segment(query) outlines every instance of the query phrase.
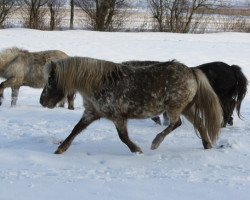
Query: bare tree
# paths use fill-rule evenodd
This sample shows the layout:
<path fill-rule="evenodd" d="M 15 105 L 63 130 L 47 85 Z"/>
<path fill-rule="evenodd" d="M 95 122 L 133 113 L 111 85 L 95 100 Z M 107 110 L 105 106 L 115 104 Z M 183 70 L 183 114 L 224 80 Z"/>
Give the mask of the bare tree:
<path fill-rule="evenodd" d="M 206 9 L 214 9 L 219 6 L 223 6 L 223 1 L 217 0 L 148 0 L 149 6 L 153 15 L 153 17 L 156 21 L 158 25 L 158 31 L 165 31 L 185 33 L 189 32 L 191 28 L 192 21 L 195 15 L 199 16 L 199 20 L 201 20 Z M 196 23 L 200 22 L 196 20 Z"/>
<path fill-rule="evenodd" d="M 101 31 L 109 31 L 113 30 L 118 29 L 123 25 L 124 21 L 124 17 L 126 12 L 126 8 L 128 8 L 128 1 L 126 0 L 75 0 L 76 5 L 81 8 L 84 13 L 86 13 L 90 27 L 94 30 Z"/>
<path fill-rule="evenodd" d="M 74 25 L 74 12 L 75 0 L 70 0 L 70 29 L 72 29 L 73 31 Z"/>
<path fill-rule="evenodd" d="M 47 4 L 49 8 L 50 12 L 50 30 L 55 30 L 60 24 L 63 17 L 63 12 L 61 12 L 61 9 L 62 7 L 65 3 L 65 1 L 61 0 L 48 0 L 48 3 Z"/>
<path fill-rule="evenodd" d="M 11 12 L 15 2 L 15 0 L 0 0 L 0 28 L 3 28 L 3 24 L 8 16 Z"/>
<path fill-rule="evenodd" d="M 153 17 L 157 22 L 157 30 L 161 32 L 165 31 L 166 25 L 166 7 L 165 0 L 148 0 L 149 6 L 151 10 Z"/>
<path fill-rule="evenodd" d="M 44 8 L 48 2 L 48 0 L 23 0 L 24 7 L 23 5 L 23 7 L 27 15 L 27 18 L 26 25 L 28 28 L 37 29 L 44 29 L 44 19 L 47 11 Z"/>

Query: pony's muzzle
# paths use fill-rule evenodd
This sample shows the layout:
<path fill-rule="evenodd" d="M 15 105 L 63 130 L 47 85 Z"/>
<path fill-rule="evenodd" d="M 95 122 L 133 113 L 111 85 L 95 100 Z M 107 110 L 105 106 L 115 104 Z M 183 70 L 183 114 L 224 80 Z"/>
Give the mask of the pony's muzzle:
<path fill-rule="evenodd" d="M 42 98 L 40 98 L 40 103 L 44 108 L 45 106 L 44 102 Z"/>
<path fill-rule="evenodd" d="M 51 109 L 55 107 L 53 103 L 48 103 L 50 102 L 46 103 L 42 100 L 44 99 L 40 99 L 40 104 L 44 107 L 50 108 Z"/>
<path fill-rule="evenodd" d="M 49 105 L 49 103 L 45 101 L 42 97 L 42 95 L 40 99 L 40 104 L 44 107 L 52 108 L 52 105 Z"/>

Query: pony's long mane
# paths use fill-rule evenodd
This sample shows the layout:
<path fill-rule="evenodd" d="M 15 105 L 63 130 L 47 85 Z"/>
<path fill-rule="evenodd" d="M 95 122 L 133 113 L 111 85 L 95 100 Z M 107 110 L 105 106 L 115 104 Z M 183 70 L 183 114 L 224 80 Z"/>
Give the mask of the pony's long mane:
<path fill-rule="evenodd" d="M 52 68 L 54 68 L 57 80 L 57 86 L 62 89 L 67 93 L 72 92 L 75 88 L 81 93 L 89 93 L 93 91 L 98 90 L 106 81 L 111 82 L 122 74 L 122 65 L 115 63 L 91 58 L 83 57 L 70 57 L 65 59 L 64 59 L 53 62 L 45 66 L 45 80 L 47 80 Z"/>

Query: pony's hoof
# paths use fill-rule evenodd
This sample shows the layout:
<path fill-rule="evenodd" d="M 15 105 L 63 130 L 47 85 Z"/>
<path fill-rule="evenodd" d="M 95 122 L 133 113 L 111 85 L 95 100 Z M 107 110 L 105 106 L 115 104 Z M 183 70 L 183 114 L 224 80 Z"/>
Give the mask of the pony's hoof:
<path fill-rule="evenodd" d="M 231 126 L 233 126 L 233 118 L 231 116 L 227 123 Z"/>
<path fill-rule="evenodd" d="M 151 148 L 151 150 L 154 150 L 158 148 L 159 146 L 159 144 L 157 143 L 152 143 Z"/>
<path fill-rule="evenodd" d="M 137 155 L 143 154 L 143 151 L 139 150 L 141 151 L 136 151 L 132 153 L 139 154 Z"/>
<path fill-rule="evenodd" d="M 211 149 L 212 147 L 211 143 L 204 140 L 202 140 L 203 145 L 204 149 Z"/>
<path fill-rule="evenodd" d="M 61 154 L 65 152 L 61 149 L 59 148 L 53 153 L 56 154 Z"/>
<path fill-rule="evenodd" d="M 151 150 L 154 150 L 158 148 L 160 144 L 160 143 L 157 137 L 153 140 L 153 141 L 151 145 Z"/>
<path fill-rule="evenodd" d="M 151 145 L 151 150 L 154 150 L 158 148 L 162 141 L 163 141 L 164 137 L 163 137 L 159 134 L 158 134 L 153 141 Z"/>
<path fill-rule="evenodd" d="M 134 153 L 139 154 L 143 154 L 143 152 L 139 147 L 135 147 L 137 148 L 130 150 Z"/>
<path fill-rule="evenodd" d="M 140 148 L 139 151 L 135 152 L 138 154 L 143 154 L 143 152 Z"/>
<path fill-rule="evenodd" d="M 207 146 L 203 148 L 206 150 L 211 149 L 212 149 L 212 146 Z"/>
<path fill-rule="evenodd" d="M 133 154 L 140 156 L 138 155 L 143 155 L 143 152 L 141 151 L 140 152 L 136 152 Z"/>

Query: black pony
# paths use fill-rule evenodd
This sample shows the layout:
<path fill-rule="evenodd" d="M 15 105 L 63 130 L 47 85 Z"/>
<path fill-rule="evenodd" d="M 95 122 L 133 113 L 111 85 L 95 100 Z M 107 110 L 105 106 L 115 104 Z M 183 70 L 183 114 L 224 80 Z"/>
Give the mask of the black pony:
<path fill-rule="evenodd" d="M 240 110 L 242 102 L 247 92 L 248 81 L 238 65 L 229 65 L 223 62 L 212 62 L 193 67 L 200 69 L 207 77 L 212 87 L 220 100 L 223 111 L 223 115 L 224 119 L 223 126 L 224 127 L 228 124 L 233 126 L 233 120 L 232 115 L 235 108 L 240 119 L 241 117 Z M 160 62 L 154 61 L 127 61 L 122 64 L 133 66 L 138 66 L 136 67 L 155 64 Z M 164 125 L 167 125 L 169 120 L 166 114 L 167 113 L 163 113 Z M 152 118 L 156 123 L 160 124 L 160 117 L 156 116 Z"/>
<path fill-rule="evenodd" d="M 241 118 L 240 107 L 241 109 L 241 104 L 247 92 L 248 81 L 238 65 L 229 65 L 225 63 L 221 62 L 213 62 L 211 63 L 203 64 L 196 67 L 202 70 L 207 77 L 210 83 L 220 100 L 223 111 L 224 121 L 223 125 L 225 128 L 226 124 L 233 125 L 233 120 L 232 115 L 235 108 L 240 119 Z"/>

